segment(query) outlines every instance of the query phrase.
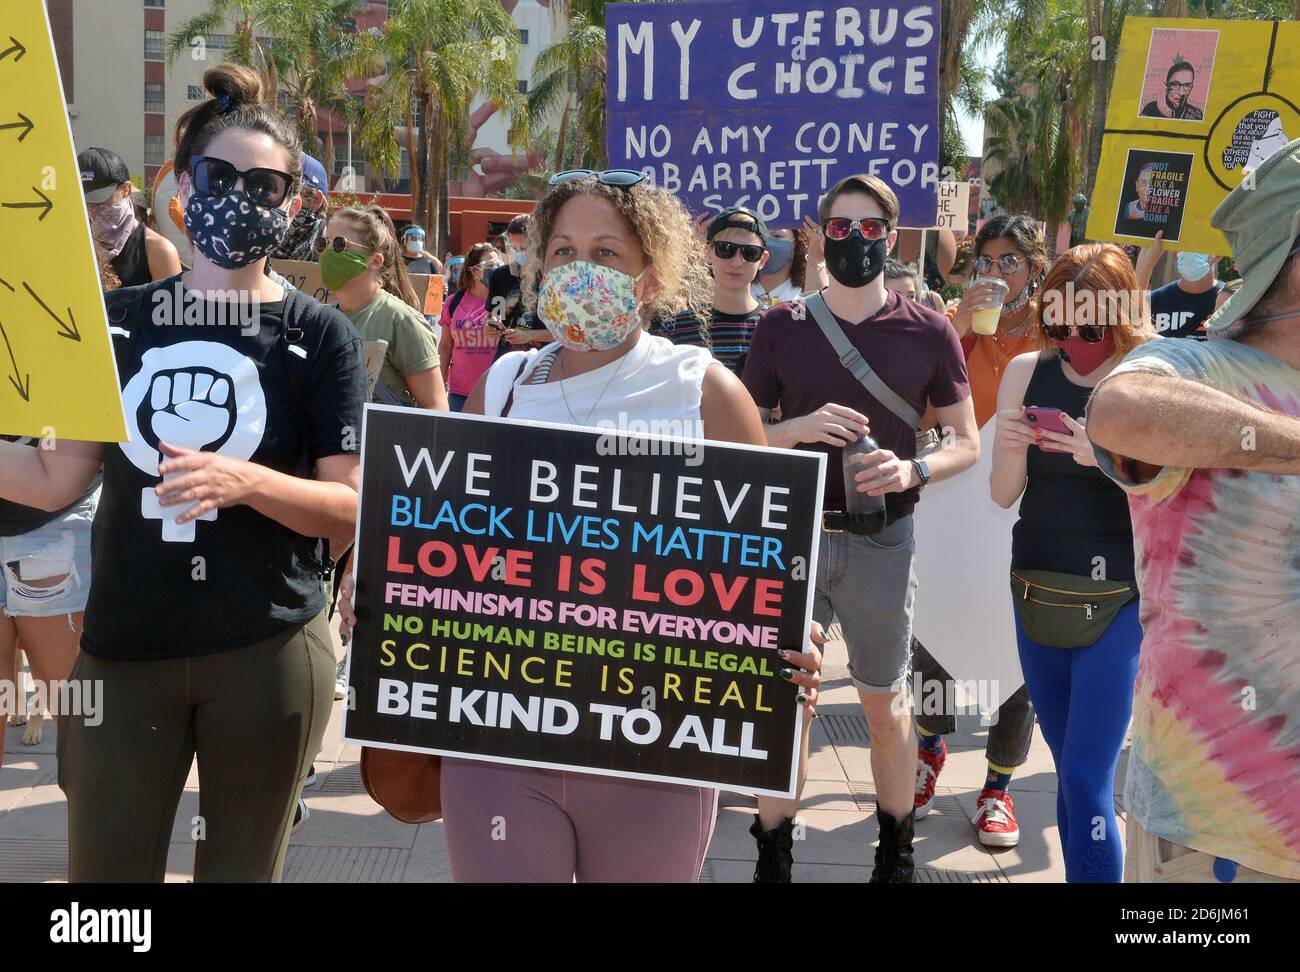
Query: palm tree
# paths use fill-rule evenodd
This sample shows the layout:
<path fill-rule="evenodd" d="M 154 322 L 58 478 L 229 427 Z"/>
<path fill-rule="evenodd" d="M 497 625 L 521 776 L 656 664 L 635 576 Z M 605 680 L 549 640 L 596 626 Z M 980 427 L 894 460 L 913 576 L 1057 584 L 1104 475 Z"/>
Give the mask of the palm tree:
<path fill-rule="evenodd" d="M 554 169 L 603 166 L 604 162 L 606 43 L 603 2 L 572 3 L 558 0 L 552 7 L 553 17 L 568 16 L 566 34 L 540 52 L 534 64 L 532 82 L 527 100 L 527 112 L 530 129 L 539 131 L 560 110 L 554 154 Z"/>
<path fill-rule="evenodd" d="M 167 40 L 166 63 L 170 69 L 179 57 L 194 50 L 196 43 L 202 43 L 206 52 L 208 37 L 224 34 L 228 25 L 233 25 L 233 30 L 221 60 L 256 68 L 262 75 L 267 86 L 270 102 L 274 104 L 278 100 L 279 75 L 275 60 L 261 41 L 271 34 L 270 24 L 285 0 L 209 0 L 209 9 L 182 22 Z"/>
<path fill-rule="evenodd" d="M 368 160 L 390 178 L 398 173 L 401 160 L 396 131 L 405 127 L 409 146 L 414 142 L 413 179 L 420 191 L 413 195 L 413 219 L 429 227 L 434 252 L 442 252 L 450 236 L 449 215 L 444 204 L 449 158 L 454 148 L 467 148 L 470 107 L 476 96 L 483 95 L 512 120 L 511 144 L 520 144 L 526 136 L 526 127 L 517 123 L 524 114 L 524 103 L 517 86 L 518 36 L 511 17 L 497 0 L 392 0 L 383 32 L 358 38 L 359 61 L 368 76 L 380 75 L 368 93 L 359 137 Z"/>
<path fill-rule="evenodd" d="M 1054 241 L 1059 223 L 1065 217 L 1081 173 L 1082 158 L 1094 105 L 1094 74 L 1090 67 L 1093 50 L 1087 19 L 1089 5 L 1123 4 L 1126 0 L 1013 0 L 1009 18 L 1004 11 L 997 21 L 984 24 L 985 33 L 1001 32 L 1006 41 L 1003 58 L 1002 97 L 986 117 L 993 137 L 987 154 L 991 162 L 1006 167 L 1003 173 L 990 178 L 990 190 L 1006 208 L 1010 201 L 1047 221 L 1049 241 Z"/>
<path fill-rule="evenodd" d="M 356 120 L 356 105 L 347 88 L 347 82 L 360 74 L 356 48 L 357 35 L 345 28 L 347 19 L 364 10 L 364 0 L 279 0 L 267 13 L 265 22 L 275 40 L 270 53 L 293 109 L 304 151 L 323 160 L 327 173 L 333 173 L 334 149 L 332 136 L 326 139 L 322 150 L 317 113 L 319 109 L 335 110 L 347 120 Z"/>

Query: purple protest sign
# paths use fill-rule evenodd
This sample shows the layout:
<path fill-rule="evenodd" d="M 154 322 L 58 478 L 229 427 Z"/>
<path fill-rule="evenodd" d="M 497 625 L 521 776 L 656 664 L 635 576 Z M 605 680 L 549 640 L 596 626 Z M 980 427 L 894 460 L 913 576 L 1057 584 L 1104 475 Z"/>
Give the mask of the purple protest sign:
<path fill-rule="evenodd" d="M 835 3 L 824 0 L 747 0 L 743 3 L 699 1 L 676 3 L 616 3 L 607 7 L 607 143 L 610 166 L 641 169 L 699 213 L 747 204 L 774 227 L 791 227 L 815 212 L 818 200 L 840 177 L 863 172 L 875 174 L 894 187 L 901 204 L 900 226 L 930 226 L 935 222 L 939 171 L 938 61 L 940 22 L 938 0 L 879 0 Z"/>

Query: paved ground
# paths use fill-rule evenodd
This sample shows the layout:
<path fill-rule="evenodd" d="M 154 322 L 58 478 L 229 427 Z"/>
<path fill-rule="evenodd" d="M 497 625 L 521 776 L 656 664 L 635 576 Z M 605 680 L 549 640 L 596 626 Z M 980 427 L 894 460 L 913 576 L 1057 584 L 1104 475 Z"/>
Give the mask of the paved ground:
<path fill-rule="evenodd" d="M 1020 847 L 989 852 L 980 845 L 970 820 L 985 773 L 983 750 L 986 731 L 975 716 L 961 717 L 939 785 L 935 809 L 917 825 L 916 854 L 919 880 L 937 882 L 1060 882 L 1065 877 L 1055 822 L 1056 778 L 1049 753 L 1037 729 L 1028 763 L 1019 769 L 1012 787 L 1022 833 Z M 284 879 L 291 882 L 417 882 L 450 880 L 441 823 L 409 826 L 389 818 L 365 793 L 358 774 L 358 749 L 341 743 L 342 702 L 337 704 L 324 749 L 316 764 L 320 782 L 305 794 L 312 817 L 291 843 Z M 814 725 L 812 758 L 802 814 L 806 824 L 806 839 L 796 845 L 796 881 L 862 882 L 868 878 L 876 829 L 865 723 L 848 679 L 843 645 L 832 640 L 827 651 L 821 716 Z M 5 765 L 0 771 L 0 881 L 63 881 L 66 876 L 66 809 L 55 779 L 54 733 L 47 720 L 45 739 L 38 747 L 23 747 L 20 730 L 11 728 L 6 736 Z M 753 873 L 754 845 L 747 832 L 752 819 L 752 799 L 725 792 L 703 879 L 716 882 L 747 882 Z M 188 881 L 192 868 L 191 820 L 197 812 L 197 771 L 192 771 L 175 823 L 168 881 Z"/>

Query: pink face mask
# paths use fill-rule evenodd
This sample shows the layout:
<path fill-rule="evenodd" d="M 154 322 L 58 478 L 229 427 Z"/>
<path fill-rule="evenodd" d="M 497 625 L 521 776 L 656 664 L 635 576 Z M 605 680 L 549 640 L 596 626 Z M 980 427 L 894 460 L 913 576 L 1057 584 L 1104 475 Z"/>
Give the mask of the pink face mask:
<path fill-rule="evenodd" d="M 1086 376 L 1106 362 L 1114 353 L 1114 334 L 1108 327 L 1101 342 L 1090 343 L 1077 336 L 1072 336 L 1066 340 L 1055 342 L 1063 357 L 1078 375 Z"/>
<path fill-rule="evenodd" d="M 136 219 L 132 199 L 128 196 L 117 202 L 94 206 L 91 210 L 90 222 L 95 240 L 103 246 L 109 259 L 114 258 L 120 254 L 131 234 L 136 228 Z"/>

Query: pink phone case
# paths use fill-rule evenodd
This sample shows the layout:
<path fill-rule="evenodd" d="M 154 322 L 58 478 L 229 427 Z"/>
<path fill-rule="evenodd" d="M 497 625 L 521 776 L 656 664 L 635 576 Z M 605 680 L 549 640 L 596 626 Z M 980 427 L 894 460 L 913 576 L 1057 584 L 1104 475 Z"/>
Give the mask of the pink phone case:
<path fill-rule="evenodd" d="M 1059 408 L 1027 407 L 1024 420 L 1036 429 L 1045 430 L 1068 436 L 1072 434 L 1071 430 L 1066 426 L 1062 418 L 1063 413 Z M 1046 442 L 1038 447 L 1043 451 L 1063 452 L 1067 450 Z"/>

